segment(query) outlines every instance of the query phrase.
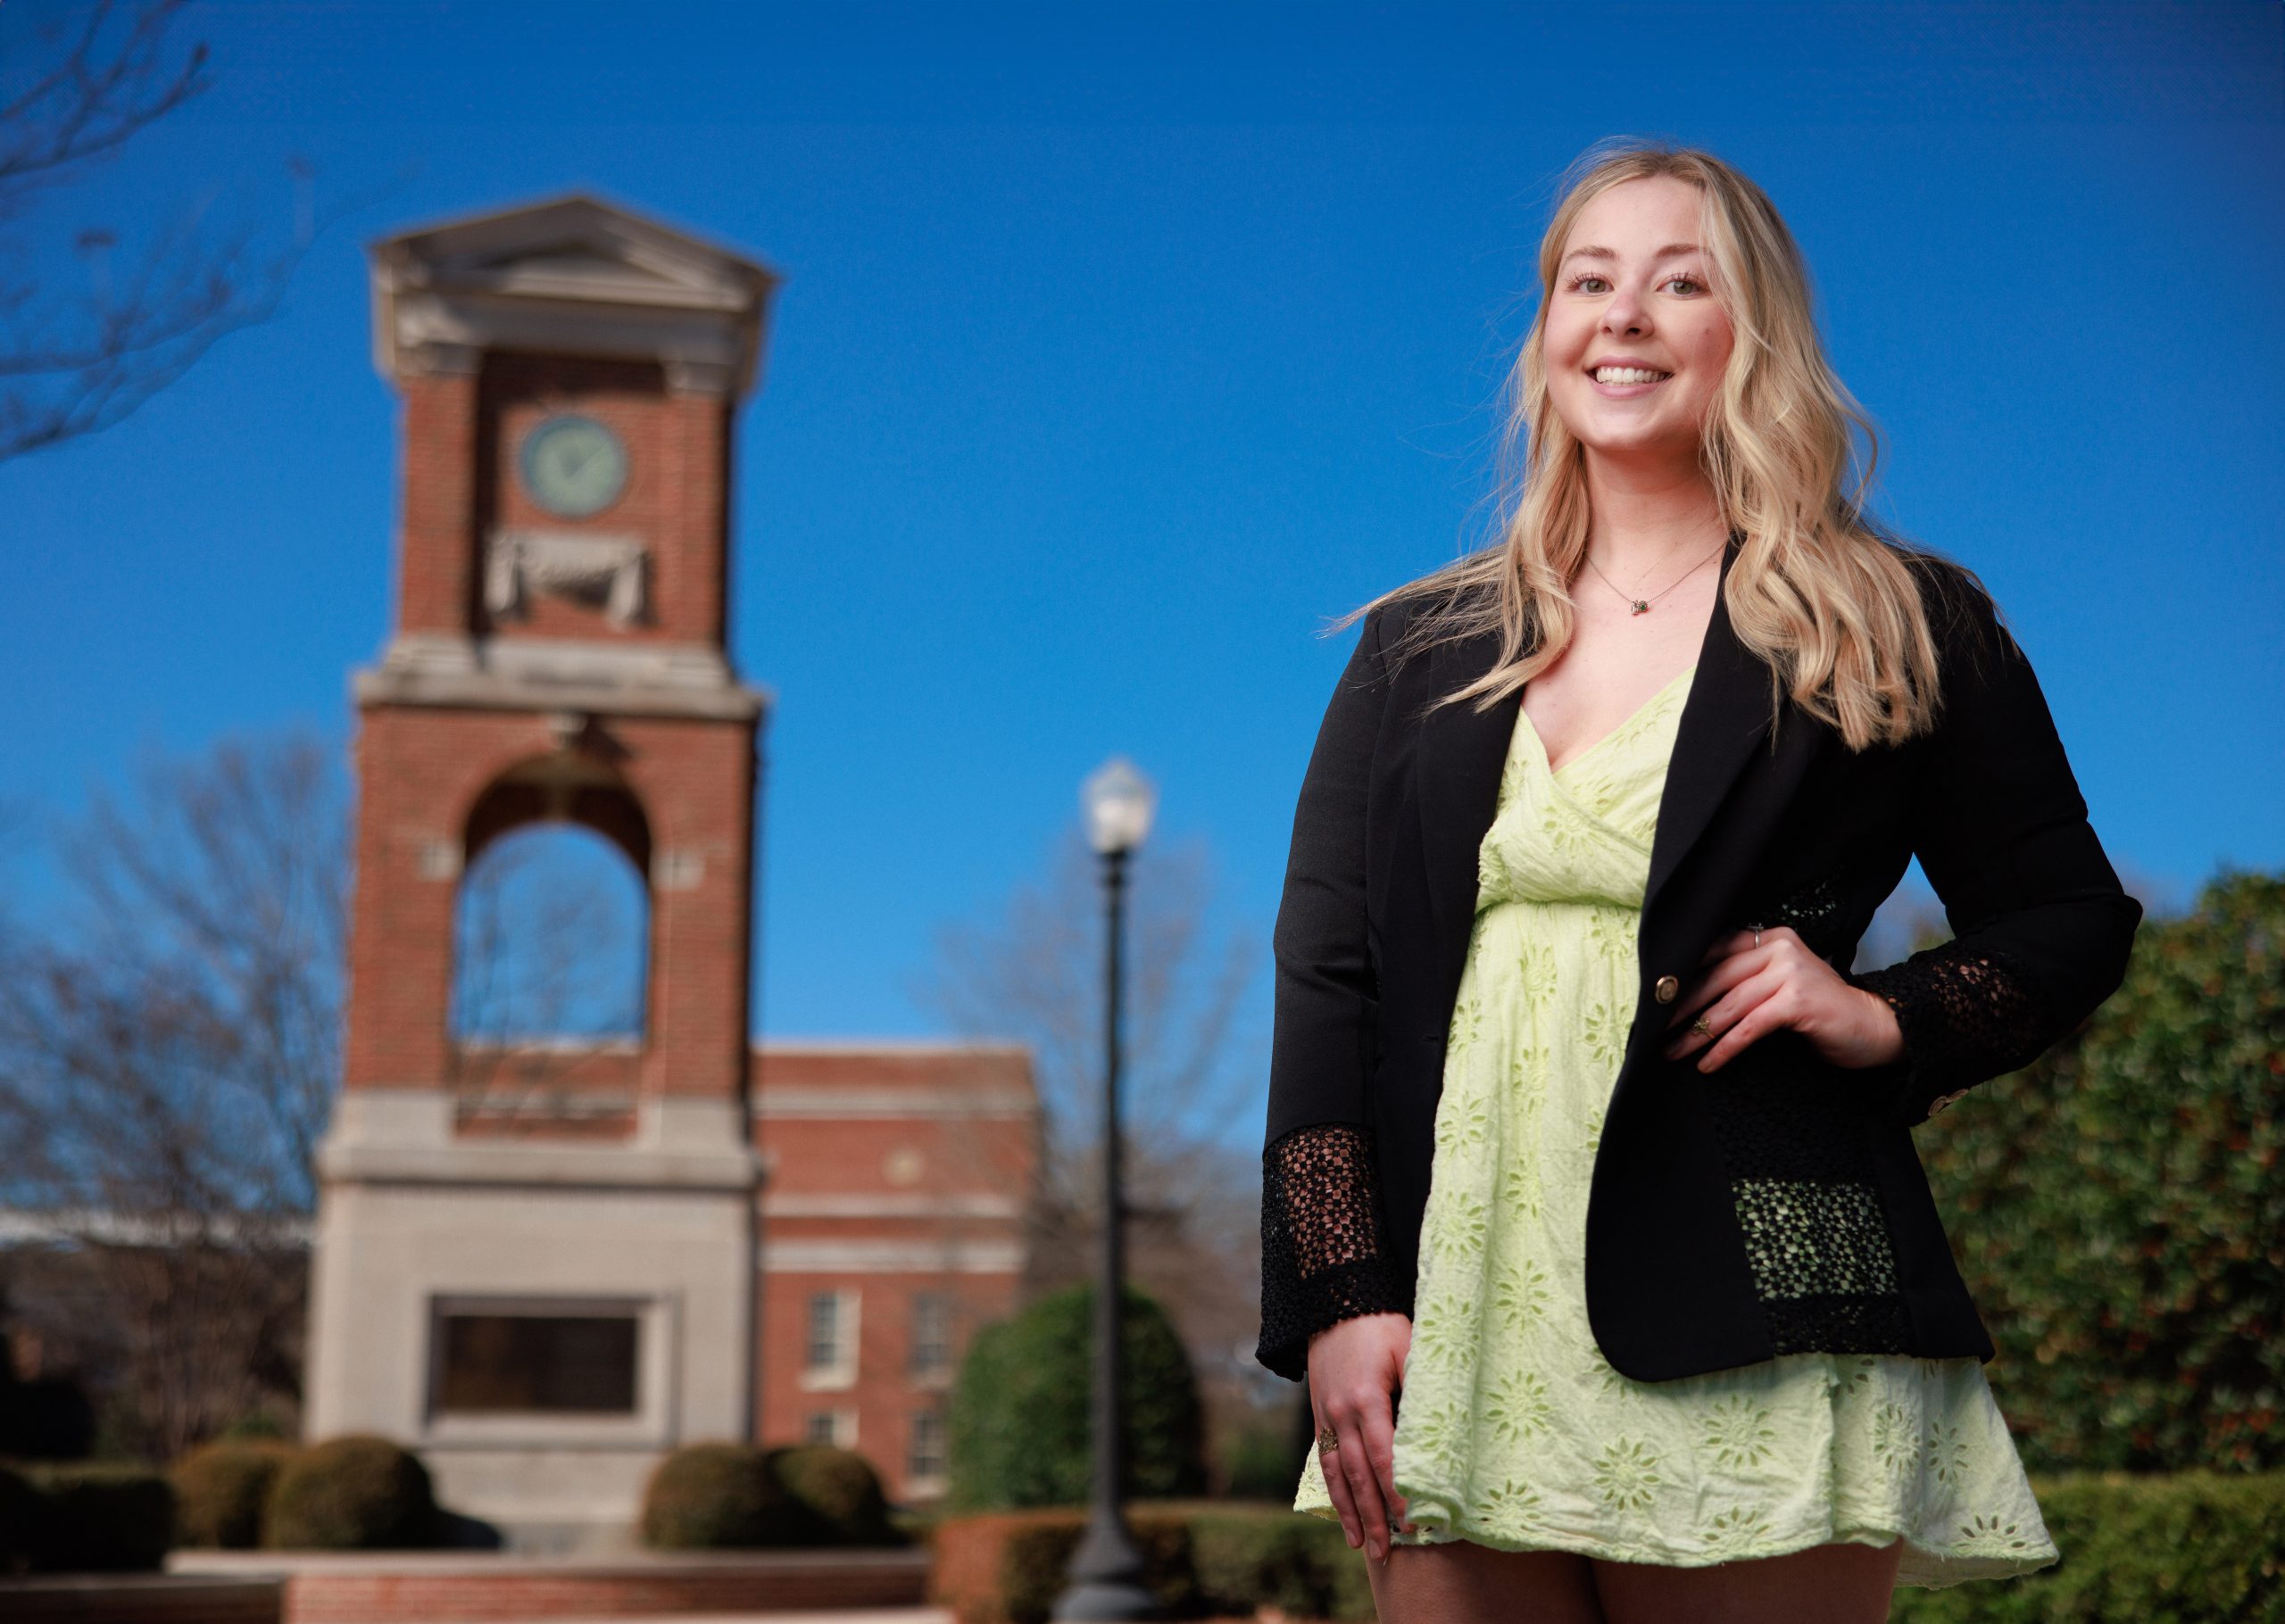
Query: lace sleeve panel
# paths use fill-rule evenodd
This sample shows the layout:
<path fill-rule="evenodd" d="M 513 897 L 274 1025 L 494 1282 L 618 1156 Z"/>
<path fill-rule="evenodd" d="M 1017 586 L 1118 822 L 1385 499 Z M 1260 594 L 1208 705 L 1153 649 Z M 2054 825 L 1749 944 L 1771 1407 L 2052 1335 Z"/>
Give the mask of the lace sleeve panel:
<path fill-rule="evenodd" d="M 1844 976 L 1849 983 L 1876 993 L 1895 1011 L 1904 1044 L 1903 1057 L 1875 1073 L 1894 1116 L 1909 1126 L 1948 1106 L 1972 1086 L 2029 1064 L 2048 1048 L 2055 1032 L 2055 1021 L 2038 981 L 2004 951 L 1982 950 L 1955 942 L 1921 952 L 1887 968 Z"/>
<path fill-rule="evenodd" d="M 1403 1284 L 1384 1248 L 1371 1134 L 1356 1124 L 1336 1123 L 1299 1127 L 1274 1141 L 1263 1156 L 1261 1330 L 1256 1358 L 1267 1369 L 1295 1381 L 1307 1375 L 1307 1347 L 1314 1333 L 1343 1320 L 1379 1312 L 1410 1312 Z"/>
<path fill-rule="evenodd" d="M 1879 995 L 1896 1011 L 1906 1053 L 1868 1081 L 1886 1092 L 1890 1120 L 1915 1124 L 1974 1085 L 2026 1065 L 2093 1012 L 2122 983 L 2142 907 L 2124 892 L 2088 819 L 2088 810 L 2032 665 L 1981 584 L 1957 566 L 1922 559 L 1926 607 L 1941 650 L 1940 709 L 1935 731 L 1916 739 L 1910 812 L 1914 849 L 1945 910 L 1956 940 L 1882 969 L 1847 979 Z"/>

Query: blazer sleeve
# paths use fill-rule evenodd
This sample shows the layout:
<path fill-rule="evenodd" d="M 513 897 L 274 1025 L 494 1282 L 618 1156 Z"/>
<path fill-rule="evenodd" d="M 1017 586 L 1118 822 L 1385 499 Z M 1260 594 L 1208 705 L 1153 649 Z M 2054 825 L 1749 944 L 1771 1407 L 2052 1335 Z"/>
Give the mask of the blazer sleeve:
<path fill-rule="evenodd" d="M 1403 1286 L 1386 1252 L 1367 1098 L 1380 1000 L 1367 922 L 1367 808 L 1370 771 L 1389 692 L 1378 610 L 1369 614 L 1328 705 L 1300 792 L 1281 902 L 1273 935 L 1275 984 L 1269 1102 L 1263 1162 L 1261 1317 L 1257 1362 L 1291 1380 L 1305 1378 L 1309 1338 L 1339 1321 L 1371 1313 L 1410 1311 Z"/>
<path fill-rule="evenodd" d="M 1931 613 L 1940 627 L 1942 699 L 1936 730 L 1912 742 L 1920 750 L 1907 807 L 1914 849 L 1954 931 L 1954 940 L 1888 967 L 1846 978 L 1882 997 L 1895 1011 L 1905 1045 L 1901 1058 L 1867 1073 L 1885 1117 L 1899 1125 L 1915 1125 L 1973 1086 L 2028 1064 L 2088 1018 L 2122 984 L 2143 907 L 2125 893 L 2087 817 L 2087 808 L 2028 657 L 1999 622 L 1990 597 L 1955 569 L 1932 568 Z"/>

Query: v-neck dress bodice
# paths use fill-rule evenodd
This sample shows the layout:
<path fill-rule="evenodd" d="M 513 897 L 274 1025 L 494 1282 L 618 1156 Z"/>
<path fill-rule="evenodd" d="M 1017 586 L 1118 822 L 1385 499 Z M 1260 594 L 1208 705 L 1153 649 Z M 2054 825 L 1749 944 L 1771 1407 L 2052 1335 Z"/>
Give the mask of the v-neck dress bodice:
<path fill-rule="evenodd" d="M 1505 1550 L 1561 1549 L 1615 1561 L 1689 1566 L 1783 1554 L 1824 1543 L 1905 1544 L 1899 1583 L 1932 1587 L 2045 1567 L 2058 1556 L 1978 1360 L 1806 1353 L 1665 1382 L 1634 1382 L 1612 1368 L 1596 1345 L 1584 1308 L 1584 1217 L 1604 1113 L 1637 1007 L 1637 929 L 1666 772 L 1695 666 L 1675 676 L 1622 725 L 1555 770 L 1521 705 L 1479 862 L 1475 922 L 1450 1027 L 1408 1353 L 1397 1407 L 1393 1475 L 1417 1532 L 1398 1543 L 1468 1541 Z M 1304 1467 L 1293 1509 L 1335 1518 L 1314 1445 Z"/>

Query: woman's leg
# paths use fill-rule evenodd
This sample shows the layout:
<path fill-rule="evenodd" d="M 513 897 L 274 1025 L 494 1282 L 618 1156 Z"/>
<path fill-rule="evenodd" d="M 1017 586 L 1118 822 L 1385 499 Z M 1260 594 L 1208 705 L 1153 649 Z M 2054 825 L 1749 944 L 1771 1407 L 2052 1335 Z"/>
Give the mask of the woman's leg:
<path fill-rule="evenodd" d="M 1572 1553 L 1544 1551 L 1509 1553 L 1464 1541 L 1433 1545 L 1392 1545 L 1387 1563 L 1367 1562 L 1380 1624 L 1606 1624 L 1587 1558 Z"/>
<path fill-rule="evenodd" d="M 1881 1624 L 1887 1619 L 1903 1548 L 1901 1537 L 1882 1547 L 1848 1543 L 1828 1544 L 1782 1555 L 1693 1568 L 1591 1561 L 1595 1590 L 1610 1624 L 1670 1624 L 1685 1618 L 1694 1624 L 1761 1624 L 1774 1619 L 1791 1624 Z"/>

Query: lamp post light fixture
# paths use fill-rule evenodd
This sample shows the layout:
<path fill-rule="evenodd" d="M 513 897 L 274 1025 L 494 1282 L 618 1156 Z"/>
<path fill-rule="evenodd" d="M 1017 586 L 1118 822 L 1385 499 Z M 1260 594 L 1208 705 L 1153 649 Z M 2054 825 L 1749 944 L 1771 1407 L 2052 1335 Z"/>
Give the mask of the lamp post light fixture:
<path fill-rule="evenodd" d="M 1124 1289 L 1120 1116 L 1122 946 L 1126 861 L 1148 834 L 1157 800 L 1154 787 L 1127 759 L 1116 756 L 1087 779 L 1082 791 L 1090 843 L 1102 858 L 1107 912 L 1102 1203 L 1098 1278 L 1095 1294 L 1094 1370 L 1092 1396 L 1093 1494 L 1089 1527 L 1067 1570 L 1069 1582 L 1050 1615 L 1058 1621 L 1159 1620 L 1163 1611 L 1142 1582 L 1144 1561 L 1125 1520 L 1122 1501 L 1126 1455 L 1120 1424 L 1123 1395 L 1120 1322 Z"/>

